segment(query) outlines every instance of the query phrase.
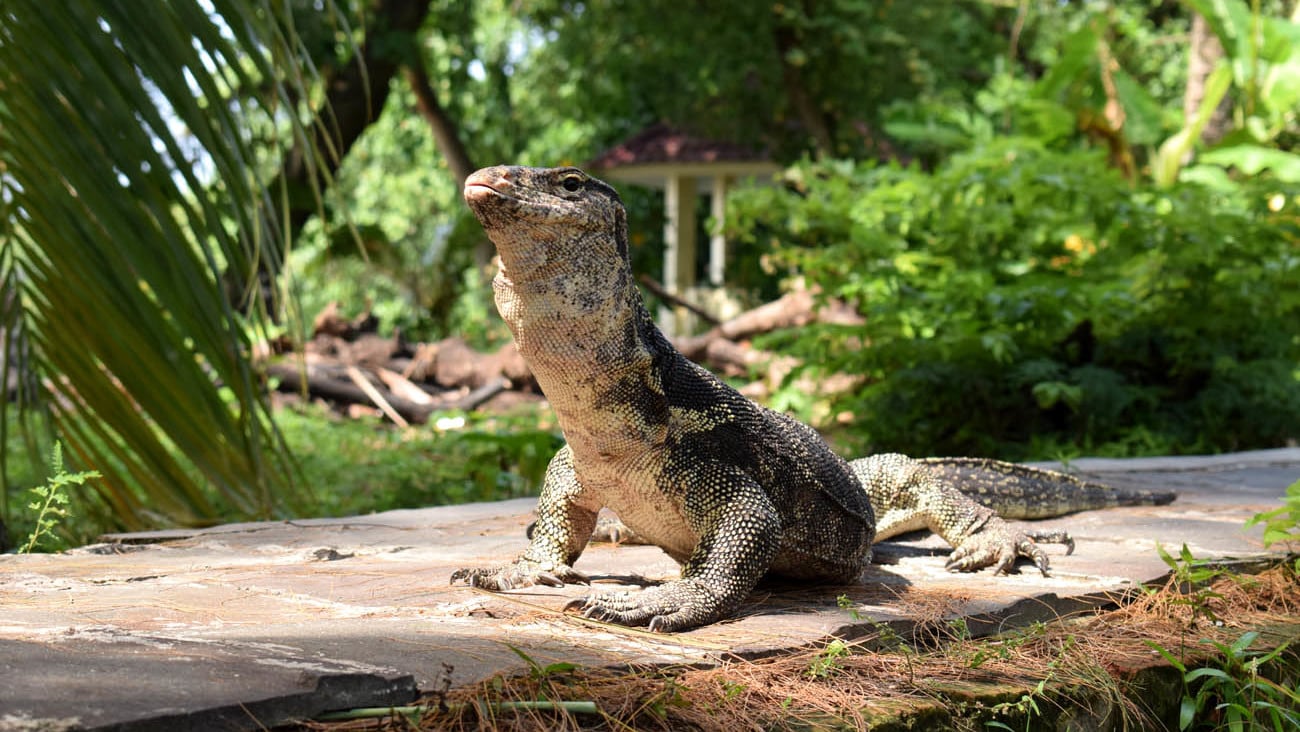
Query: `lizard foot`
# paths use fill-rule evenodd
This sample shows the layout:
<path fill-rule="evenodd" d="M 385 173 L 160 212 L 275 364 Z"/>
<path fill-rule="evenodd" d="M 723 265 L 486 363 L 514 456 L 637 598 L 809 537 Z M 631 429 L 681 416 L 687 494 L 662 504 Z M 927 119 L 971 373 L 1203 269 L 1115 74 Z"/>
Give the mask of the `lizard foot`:
<path fill-rule="evenodd" d="M 579 610 L 585 618 L 629 626 L 647 626 L 651 632 L 673 632 L 686 630 L 713 622 L 723 617 L 718 596 L 703 583 L 695 579 L 684 579 L 634 592 L 624 591 L 591 595 L 577 598 L 565 605 L 565 610 Z"/>
<path fill-rule="evenodd" d="M 615 517 L 602 515 L 598 518 L 590 540 L 592 542 L 622 544 L 648 545 L 651 543 Z M 533 520 L 526 528 L 526 537 L 531 541 L 534 534 L 537 522 Z"/>
<path fill-rule="evenodd" d="M 598 519 L 591 538 L 592 542 L 606 542 L 615 544 L 646 545 L 651 544 L 619 519 L 601 515 Z"/>
<path fill-rule="evenodd" d="M 996 517 L 992 517 L 979 531 L 963 540 L 950 555 L 944 567 L 961 571 L 974 571 L 990 566 L 995 566 L 994 574 L 1008 574 L 1019 557 L 1029 558 L 1045 577 L 1049 575 L 1049 559 L 1039 543 L 1055 543 L 1067 545 L 1067 555 L 1074 551 L 1074 541 L 1066 531 L 1027 531 L 1020 525 Z"/>
<path fill-rule="evenodd" d="M 495 591 L 502 591 L 522 587 L 541 585 L 560 587 L 567 583 L 574 584 L 590 584 L 589 578 L 566 564 L 536 562 L 524 559 L 520 559 L 510 564 L 497 568 L 466 568 L 456 570 L 451 576 L 449 584 L 453 584 L 462 579 L 470 586 Z"/>

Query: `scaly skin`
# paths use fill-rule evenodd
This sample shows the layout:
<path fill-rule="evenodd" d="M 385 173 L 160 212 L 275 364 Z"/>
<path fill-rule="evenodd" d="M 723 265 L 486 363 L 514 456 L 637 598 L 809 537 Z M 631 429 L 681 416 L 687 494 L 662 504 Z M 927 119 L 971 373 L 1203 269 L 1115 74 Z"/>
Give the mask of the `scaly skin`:
<path fill-rule="evenodd" d="M 1035 541 L 1069 542 L 1064 533 L 1029 533 L 1008 523 L 954 489 L 941 468 L 900 456 L 877 456 L 847 465 L 809 426 L 755 404 L 677 352 L 655 326 L 633 282 L 628 260 L 625 211 L 615 190 L 574 168 L 544 169 L 504 166 L 479 170 L 466 181 L 465 198 L 498 249 L 502 264 L 493 284 L 497 306 L 557 416 L 567 442 L 549 465 L 529 546 L 518 560 L 504 567 L 459 569 L 451 578 L 496 591 L 539 584 L 586 583 L 572 567 L 590 539 L 600 507 L 610 506 L 637 536 L 661 548 L 682 565 L 681 578 L 640 592 L 594 593 L 570 603 L 589 617 L 661 631 L 681 631 L 730 617 L 762 577 L 771 575 L 822 583 L 856 581 L 869 558 L 871 543 L 880 535 L 924 527 L 937 531 L 956 547 L 948 565 L 965 571 L 992 565 L 1005 572 L 1022 555 L 1046 572 L 1049 561 Z"/>

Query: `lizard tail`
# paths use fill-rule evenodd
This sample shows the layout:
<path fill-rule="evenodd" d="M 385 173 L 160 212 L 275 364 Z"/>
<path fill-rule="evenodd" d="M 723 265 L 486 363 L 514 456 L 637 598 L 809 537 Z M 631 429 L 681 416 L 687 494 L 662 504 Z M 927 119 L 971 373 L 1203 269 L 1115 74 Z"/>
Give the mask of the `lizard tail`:
<path fill-rule="evenodd" d="M 982 458 L 940 457 L 919 460 L 975 501 L 994 509 L 1004 519 L 1039 519 L 1056 517 L 1076 512 L 1120 506 L 1169 504 L 1177 497 L 1175 492 L 1116 488 L 1061 472 Z"/>

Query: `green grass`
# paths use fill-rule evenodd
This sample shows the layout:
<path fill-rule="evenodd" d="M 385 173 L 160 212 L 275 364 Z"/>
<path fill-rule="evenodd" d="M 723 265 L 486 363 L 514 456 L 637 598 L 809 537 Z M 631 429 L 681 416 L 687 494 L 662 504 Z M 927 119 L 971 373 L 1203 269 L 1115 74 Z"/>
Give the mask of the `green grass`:
<path fill-rule="evenodd" d="M 275 418 L 300 468 L 300 480 L 296 482 L 296 493 L 282 502 L 293 507 L 285 518 L 353 515 L 395 509 L 504 499 L 536 494 L 550 458 L 563 442 L 549 411 L 540 410 L 508 416 L 449 413 L 433 416 L 429 424 L 400 430 L 376 421 L 343 419 L 318 406 L 278 409 Z M 30 489 L 43 483 L 44 469 L 30 460 L 16 429 L 11 429 L 5 448 L 10 467 L 2 517 L 13 543 L 25 541 L 36 525 L 36 512 L 29 507 Z M 56 550 L 92 542 L 98 535 L 119 528 L 95 506 L 85 486 L 71 486 L 66 514 L 48 533 L 40 548 Z M 450 429 L 437 429 L 438 420 L 461 425 Z"/>
<path fill-rule="evenodd" d="M 430 424 L 402 430 L 370 421 L 332 419 L 319 407 L 301 411 L 289 408 L 277 412 L 277 420 L 300 466 L 312 516 L 339 516 L 402 508 L 496 500 L 535 494 L 550 459 L 563 442 L 549 415 L 498 417 L 447 413 L 441 419 L 464 420 L 464 427 L 442 431 L 433 426 L 441 418 L 436 415 Z"/>

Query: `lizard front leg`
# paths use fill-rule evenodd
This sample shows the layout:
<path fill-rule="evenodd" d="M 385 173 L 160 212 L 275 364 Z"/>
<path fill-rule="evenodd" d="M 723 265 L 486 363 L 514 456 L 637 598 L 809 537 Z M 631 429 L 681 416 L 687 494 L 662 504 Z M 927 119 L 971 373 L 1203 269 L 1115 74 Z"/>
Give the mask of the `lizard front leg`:
<path fill-rule="evenodd" d="M 876 536 L 878 540 L 915 530 L 930 529 L 954 547 L 946 566 L 951 569 L 972 571 L 993 565 L 996 574 L 1008 573 L 1019 557 L 1030 559 L 1045 577 L 1049 571 L 1049 560 L 1039 543 L 1059 543 L 1068 546 L 1068 553 L 1073 551 L 1074 540 L 1064 531 L 1038 531 L 998 517 L 995 511 L 977 503 L 924 463 L 899 454 L 884 454 L 852 461 L 850 466 L 867 492 L 877 517 Z"/>
<path fill-rule="evenodd" d="M 595 594 L 573 600 L 565 608 L 579 610 L 589 618 L 631 626 L 647 626 L 651 632 L 672 632 L 686 630 L 727 618 L 741 604 L 769 568 L 781 542 L 781 527 L 779 515 L 757 483 L 739 470 L 725 466 L 716 466 L 687 477 L 685 511 L 690 527 L 700 537 L 678 580 L 638 591 Z"/>
<path fill-rule="evenodd" d="M 548 467 L 538 504 L 538 518 L 530 535 L 530 544 L 521 557 L 511 564 L 494 568 L 465 568 L 456 570 L 451 576 L 451 584 L 463 579 L 471 586 L 497 591 L 536 585 L 561 586 L 566 583 L 588 584 L 588 578 L 571 566 L 582 553 L 596 524 L 597 510 L 589 507 L 583 501 L 583 488 L 574 471 L 570 448 L 566 444 L 553 458 Z"/>

